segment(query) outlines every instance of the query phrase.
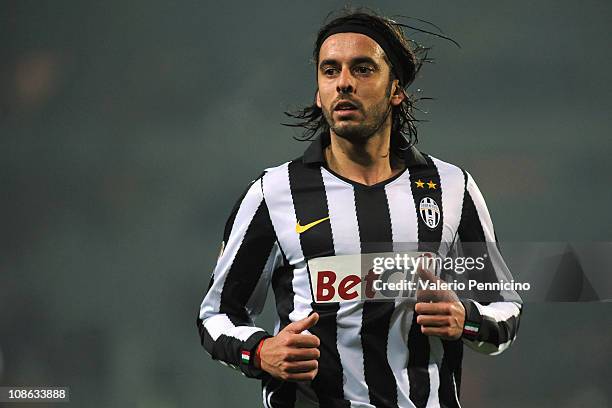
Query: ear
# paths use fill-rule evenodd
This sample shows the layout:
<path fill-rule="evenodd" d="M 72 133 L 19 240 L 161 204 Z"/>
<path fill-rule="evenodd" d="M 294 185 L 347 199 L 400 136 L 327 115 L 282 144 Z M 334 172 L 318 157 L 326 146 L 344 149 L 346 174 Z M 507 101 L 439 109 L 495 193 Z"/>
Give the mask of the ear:
<path fill-rule="evenodd" d="M 316 104 L 318 108 L 322 108 L 322 104 L 321 103 L 319 91 L 317 90 L 315 98 L 316 100 Z"/>
<path fill-rule="evenodd" d="M 393 106 L 397 106 L 401 104 L 404 100 L 406 97 L 406 95 L 404 91 L 400 85 L 399 87 L 399 82 L 396 78 L 395 80 L 393 80 L 392 88 L 391 101 L 390 101 Z"/>

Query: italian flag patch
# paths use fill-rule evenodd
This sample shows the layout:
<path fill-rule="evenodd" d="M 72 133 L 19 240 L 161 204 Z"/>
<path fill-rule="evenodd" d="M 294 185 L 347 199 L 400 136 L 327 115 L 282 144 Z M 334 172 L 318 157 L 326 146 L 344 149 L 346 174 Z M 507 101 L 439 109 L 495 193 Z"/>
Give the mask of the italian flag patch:
<path fill-rule="evenodd" d="M 244 349 L 241 353 L 241 359 L 244 364 L 248 364 L 250 361 L 250 352 L 245 350 Z"/>
<path fill-rule="evenodd" d="M 477 324 L 469 322 L 466 322 L 464 328 L 464 332 L 468 334 L 474 335 L 477 334 L 479 330 L 479 326 Z"/>

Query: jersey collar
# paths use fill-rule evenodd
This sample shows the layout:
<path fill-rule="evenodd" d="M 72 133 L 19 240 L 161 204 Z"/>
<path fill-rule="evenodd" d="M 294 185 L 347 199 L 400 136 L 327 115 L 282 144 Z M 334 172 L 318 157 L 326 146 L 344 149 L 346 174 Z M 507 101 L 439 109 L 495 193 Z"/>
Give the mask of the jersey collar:
<path fill-rule="evenodd" d="M 330 144 L 330 137 L 328 133 L 320 133 L 311 143 L 302 156 L 303 163 L 307 165 L 325 165 L 324 149 Z M 412 168 L 419 166 L 428 166 L 427 161 L 421 152 L 414 146 L 411 146 L 403 151 L 403 155 L 404 161 L 407 167 Z"/>

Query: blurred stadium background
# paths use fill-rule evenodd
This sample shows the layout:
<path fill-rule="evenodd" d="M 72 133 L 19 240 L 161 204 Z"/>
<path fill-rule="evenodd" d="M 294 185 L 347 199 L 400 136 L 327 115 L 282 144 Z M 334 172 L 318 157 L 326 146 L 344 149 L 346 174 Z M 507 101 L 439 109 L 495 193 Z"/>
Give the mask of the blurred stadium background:
<path fill-rule="evenodd" d="M 311 101 L 314 93 L 314 69 L 309 62 L 314 36 L 329 11 L 340 8 L 344 2 L 275 2 L 59 1 L 0 1 L 0 223 L 0 385 L 70 385 L 73 407 L 228 407 L 261 406 L 259 384 L 211 361 L 199 344 L 194 320 L 218 252 L 224 222 L 240 192 L 262 169 L 298 156 L 306 145 L 292 140 L 293 130 L 281 126 L 283 111 Z M 501 241 L 609 241 L 612 223 L 611 111 L 612 105 L 610 30 L 612 3 L 604 0 L 480 2 L 379 1 L 362 3 L 390 15 L 402 14 L 431 20 L 463 45 L 460 50 L 448 42 L 419 34 L 414 38 L 432 46 L 436 64 L 425 66 L 414 87 L 437 100 L 421 105 L 428 113 L 420 129 L 420 149 L 470 170 L 484 192 Z M 495 359 L 465 351 L 461 402 L 467 407 L 610 407 L 612 310 L 609 303 L 527 304 L 517 344 Z M 268 306 L 260 324 L 272 328 L 272 309 Z"/>

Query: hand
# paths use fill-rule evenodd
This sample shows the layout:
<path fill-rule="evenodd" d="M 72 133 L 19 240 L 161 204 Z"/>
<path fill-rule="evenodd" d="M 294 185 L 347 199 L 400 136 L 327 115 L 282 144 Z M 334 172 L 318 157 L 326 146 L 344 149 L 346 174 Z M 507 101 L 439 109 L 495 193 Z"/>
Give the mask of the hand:
<path fill-rule="evenodd" d="M 416 322 L 421 325 L 421 332 L 426 335 L 431 336 L 437 336 L 445 340 L 456 340 L 462 336 L 465 320 L 465 309 L 454 291 L 450 290 L 417 289 L 417 302 L 415 306 L 415 312 L 418 314 Z M 445 282 L 429 271 L 423 268 L 418 268 L 417 272 L 421 280 L 431 283 Z"/>
<path fill-rule="evenodd" d="M 319 316 L 316 312 L 306 318 L 289 324 L 275 336 L 264 340 L 260 350 L 260 368 L 276 378 L 286 381 L 312 381 L 318 372 L 318 359 L 320 355 L 318 348 L 320 344 L 319 338 L 311 334 L 301 333 L 317 324 Z"/>

